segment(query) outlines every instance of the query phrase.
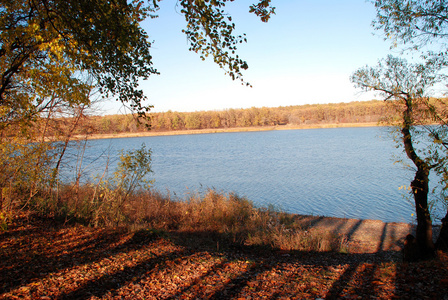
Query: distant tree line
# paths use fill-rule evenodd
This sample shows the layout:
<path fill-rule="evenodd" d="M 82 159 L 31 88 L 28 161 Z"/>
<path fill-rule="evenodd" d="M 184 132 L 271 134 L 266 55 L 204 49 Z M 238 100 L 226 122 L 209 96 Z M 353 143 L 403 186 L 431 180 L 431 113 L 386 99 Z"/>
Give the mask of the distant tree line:
<path fill-rule="evenodd" d="M 261 126 L 292 125 L 304 125 L 325 124 L 379 122 L 385 116 L 389 116 L 395 112 L 383 101 L 373 100 L 371 101 L 330 104 L 320 104 L 278 107 L 273 108 L 269 107 L 241 109 L 230 109 L 215 111 L 179 112 L 171 111 L 149 114 L 150 119 L 139 121 L 131 115 L 111 115 L 90 117 L 85 120 L 86 124 L 83 129 L 95 134 L 106 134 L 130 132 L 163 131 L 202 129 L 210 129 Z M 150 125 L 150 129 L 144 125 Z"/>

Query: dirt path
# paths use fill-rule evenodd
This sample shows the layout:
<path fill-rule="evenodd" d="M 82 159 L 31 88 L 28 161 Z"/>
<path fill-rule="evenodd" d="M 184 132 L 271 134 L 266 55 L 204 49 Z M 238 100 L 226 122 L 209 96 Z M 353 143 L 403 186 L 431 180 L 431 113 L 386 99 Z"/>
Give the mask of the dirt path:
<path fill-rule="evenodd" d="M 346 236 L 351 253 L 374 253 L 382 251 L 401 251 L 406 235 L 414 232 L 414 226 L 406 223 L 394 223 L 396 222 L 387 223 L 377 220 L 366 220 L 338 218 L 311 216 L 297 216 L 297 222 L 305 228 L 313 228 L 328 231 L 334 234 Z"/>

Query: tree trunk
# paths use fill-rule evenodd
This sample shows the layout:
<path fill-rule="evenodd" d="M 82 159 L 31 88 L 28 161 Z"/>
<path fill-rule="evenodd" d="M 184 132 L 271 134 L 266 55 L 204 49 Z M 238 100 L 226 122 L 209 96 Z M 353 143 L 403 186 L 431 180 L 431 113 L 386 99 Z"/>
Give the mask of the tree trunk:
<path fill-rule="evenodd" d="M 421 260 L 422 259 L 428 259 L 434 257 L 434 245 L 432 235 L 432 224 L 428 204 L 428 192 L 429 190 L 428 185 L 429 181 L 428 177 L 429 173 L 429 168 L 418 168 L 414 179 L 411 184 L 413 194 L 415 203 L 417 218 L 416 238 Z"/>
<path fill-rule="evenodd" d="M 442 220 L 441 219 L 442 223 L 439 235 L 435 246 L 437 250 L 448 251 L 448 210 L 447 213 L 443 219 Z"/>
<path fill-rule="evenodd" d="M 401 129 L 405 151 L 409 159 L 411 159 L 417 169 L 414 179 L 411 183 L 411 186 L 415 203 L 417 218 L 416 240 L 417 242 L 419 253 L 421 259 L 428 259 L 434 256 L 434 244 L 432 238 L 432 223 L 428 205 L 429 177 L 430 166 L 416 154 L 413 144 L 411 132 L 412 118 L 412 100 L 409 96 L 405 101 L 406 109 L 403 113 L 403 124 Z"/>

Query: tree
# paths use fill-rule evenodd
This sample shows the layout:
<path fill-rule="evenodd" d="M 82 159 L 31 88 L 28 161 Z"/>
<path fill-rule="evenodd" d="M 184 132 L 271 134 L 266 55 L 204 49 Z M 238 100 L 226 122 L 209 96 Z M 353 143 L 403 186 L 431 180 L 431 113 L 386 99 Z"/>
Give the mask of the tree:
<path fill-rule="evenodd" d="M 27 166 L 36 161 L 36 176 L 43 177 L 42 182 L 47 182 L 48 174 L 55 173 L 50 170 L 54 159 L 60 161 L 70 138 L 75 129 L 71 126 L 67 136 L 62 137 L 63 145 L 61 152 L 54 154 L 45 141 L 45 134 L 56 131 L 44 130 L 40 140 L 36 138 L 40 124 L 48 124 L 69 113 L 73 114 L 74 126 L 92 104 L 92 96 L 97 91 L 105 98 L 116 98 L 140 116 L 145 116 L 152 106 L 143 104 L 146 98 L 138 86 L 139 80 L 160 73 L 154 68 L 147 34 L 139 24 L 146 18 L 155 18 L 159 0 L 41 0 L 0 0 L 0 151 L 0 168 L 14 174 L 0 177 L 0 189 L 13 186 L 11 179 L 16 178 L 16 183 L 39 181 L 26 179 Z M 203 59 L 209 56 L 234 79 L 242 80 L 242 70 L 247 69 L 247 63 L 236 55 L 237 45 L 246 39 L 242 36 L 234 36 L 235 26 L 224 10 L 227 0 L 185 0 L 179 2 L 187 23 L 185 32 L 190 42 L 191 50 L 200 54 Z M 274 11 L 269 0 L 260 0 L 255 4 L 248 8 L 266 22 Z M 176 115 L 173 120 L 173 127 L 183 127 L 182 120 Z M 31 150 L 40 159 L 32 159 Z M 0 198 L 3 204 L 3 192 Z"/>
<path fill-rule="evenodd" d="M 438 73 L 443 66 L 433 61 L 429 61 L 424 64 L 408 64 L 406 60 L 389 56 L 385 59 L 380 61 L 376 67 L 365 67 L 358 70 L 351 76 L 351 81 L 358 87 L 366 91 L 377 91 L 381 93 L 385 100 L 392 103 L 394 107 L 401 115 L 401 119 L 397 125 L 401 134 L 401 144 L 407 156 L 415 166 L 415 176 L 410 185 L 415 205 L 417 220 L 416 238 L 421 258 L 431 258 L 434 253 L 434 247 L 432 235 L 432 222 L 430 209 L 428 201 L 429 187 L 429 174 L 432 169 L 444 170 L 448 159 L 446 145 L 444 141 L 447 136 L 447 128 L 444 119 L 442 124 L 434 125 L 434 121 L 441 116 L 436 106 L 430 102 L 429 89 L 445 78 Z"/>
<path fill-rule="evenodd" d="M 238 44 L 246 41 L 245 35 L 236 36 L 232 33 L 236 26 L 232 21 L 232 17 L 226 14 L 222 8 L 226 6 L 226 0 L 213 0 L 209 1 L 199 0 L 184 0 L 179 2 L 182 7 L 181 13 L 184 14 L 187 26 L 183 31 L 187 36 L 190 42 L 190 50 L 200 54 L 204 61 L 209 55 L 213 57 L 214 62 L 224 69 L 229 76 L 233 79 L 239 79 L 244 83 L 241 71 L 248 68 L 248 64 L 236 54 Z M 251 5 L 249 11 L 260 17 L 263 22 L 267 22 L 276 9 L 270 6 L 270 0 L 260 0 L 258 4 Z"/>
<path fill-rule="evenodd" d="M 392 39 L 395 47 L 399 44 L 408 45 L 415 50 L 420 50 L 429 44 L 437 43 L 441 51 L 433 53 L 444 57 L 447 53 L 447 46 L 446 39 L 448 35 L 448 11 L 447 9 L 448 1 L 442 0 L 431 1 L 423 0 L 409 0 L 405 1 L 395 0 L 372 0 L 377 10 L 377 14 L 376 19 L 373 24 L 375 29 L 384 31 L 387 39 Z"/>
<path fill-rule="evenodd" d="M 27 119 L 37 114 L 36 108 L 49 93 L 77 93 L 77 97 L 67 97 L 67 101 L 88 103 L 86 89 L 92 86 L 98 87 L 103 95 L 117 98 L 140 115 L 144 115 L 152 107 L 142 105 L 145 98 L 142 91 L 138 89 L 138 80 L 159 72 L 153 67 L 150 52 L 151 44 L 145 31 L 138 24 L 147 17 L 155 18 L 159 0 L 151 0 L 146 4 L 140 0 L 127 1 L 123 0 L 32 0 L 28 1 L 2 0 L 0 10 L 0 104 L 4 123 L 23 118 Z M 238 78 L 242 80 L 241 70 L 247 68 L 247 63 L 236 55 L 237 44 L 245 41 L 245 37 L 233 35 L 235 25 L 222 8 L 227 4 L 225 0 L 204 1 L 200 0 L 185 0 L 179 2 L 188 25 L 184 31 L 190 41 L 191 46 L 190 50 L 200 53 L 203 59 L 210 55 L 219 66 L 225 69 L 233 79 Z M 260 16 L 263 21 L 267 21 L 275 9 L 269 6 L 270 0 L 260 0 L 258 4 L 251 5 L 250 11 Z M 92 82 L 82 80 L 86 73 L 91 76 Z"/>
<path fill-rule="evenodd" d="M 448 34 L 448 1 L 444 0 L 431 1 L 421 0 L 409 0 L 405 1 L 391 0 L 372 0 L 376 8 L 377 12 L 376 20 L 372 23 L 375 29 L 383 31 L 385 35 L 385 39 L 391 39 L 393 43 L 393 47 L 403 46 L 403 50 L 408 50 L 420 52 L 423 60 L 427 61 L 426 65 L 434 63 L 439 64 L 440 68 L 445 68 L 448 64 L 447 60 L 448 48 L 447 40 Z M 425 112 L 433 116 L 435 122 L 441 126 L 436 128 L 446 128 L 446 115 L 444 107 L 447 103 L 439 103 L 439 109 L 434 105 L 427 103 Z M 448 250 L 448 210 L 446 215 L 442 220 L 442 228 L 436 246 Z M 442 197 L 447 201 L 448 180 L 447 171 L 445 166 L 442 164 L 434 168 L 441 179 L 440 184 L 442 187 Z M 428 145 L 434 147 L 434 146 L 443 145 L 446 151 L 447 140 L 435 131 L 433 143 Z"/>
<path fill-rule="evenodd" d="M 64 99 L 70 103 L 89 103 L 87 90 L 96 85 L 104 95 L 118 96 L 121 101 L 138 110 L 144 110 L 141 104 L 142 94 L 136 87 L 138 79 L 158 72 L 152 66 L 151 57 L 149 53 L 150 44 L 146 40 L 146 35 L 137 23 L 149 14 L 153 7 L 143 7 L 140 2 L 114 1 L 59 1 L 43 0 L 21 1 L 3 0 L 0 9 L 0 64 L 1 68 L 0 97 L 0 104 L 6 113 L 4 117 L 5 124 L 11 121 L 30 118 L 39 114 L 38 108 L 53 93 L 61 98 L 68 93 L 75 94 Z"/>

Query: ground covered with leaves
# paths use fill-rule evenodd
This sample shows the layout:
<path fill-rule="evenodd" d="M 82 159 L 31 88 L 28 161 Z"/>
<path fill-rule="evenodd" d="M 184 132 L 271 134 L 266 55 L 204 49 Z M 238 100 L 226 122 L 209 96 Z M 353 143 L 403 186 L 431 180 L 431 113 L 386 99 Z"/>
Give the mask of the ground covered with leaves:
<path fill-rule="evenodd" d="M 0 233 L 0 299 L 448 299 L 448 258 L 443 254 L 435 261 L 412 263 L 402 263 L 398 252 L 361 253 L 307 252 L 282 251 L 263 247 L 247 247 L 232 243 L 219 234 L 208 232 L 160 232 L 149 230 L 130 231 L 122 228 L 91 228 L 74 224 L 69 225 L 49 219 L 45 219 L 29 216 L 15 219 L 7 230 Z"/>

